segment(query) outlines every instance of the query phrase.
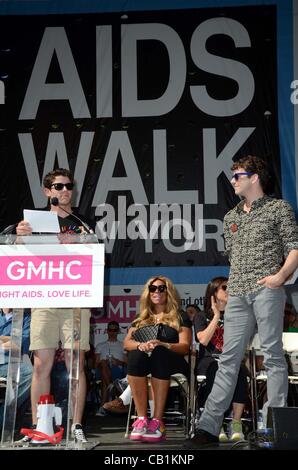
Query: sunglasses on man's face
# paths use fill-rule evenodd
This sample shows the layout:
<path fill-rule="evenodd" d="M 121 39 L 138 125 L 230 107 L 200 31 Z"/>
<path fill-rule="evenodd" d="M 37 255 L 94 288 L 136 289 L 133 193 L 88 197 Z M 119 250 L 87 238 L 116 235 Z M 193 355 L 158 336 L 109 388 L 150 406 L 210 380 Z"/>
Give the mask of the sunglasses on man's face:
<path fill-rule="evenodd" d="M 63 190 L 64 186 L 67 190 L 72 190 L 74 186 L 74 184 L 70 182 L 68 183 L 64 183 L 66 184 L 60 183 L 53 183 L 51 186 L 51 188 L 53 188 L 58 191 L 59 191 Z"/>
<path fill-rule="evenodd" d="M 107 331 L 110 332 L 119 332 L 119 329 L 117 328 L 108 328 Z"/>
<path fill-rule="evenodd" d="M 150 285 L 149 288 L 149 292 L 152 293 L 156 292 L 158 289 L 159 293 L 161 293 L 165 292 L 167 290 L 167 286 L 165 284 L 163 285 L 157 285 L 159 286 L 154 285 Z"/>
<path fill-rule="evenodd" d="M 254 174 L 253 172 L 240 172 L 233 174 L 233 175 L 231 179 L 237 181 L 239 180 L 240 176 L 250 176 Z"/>

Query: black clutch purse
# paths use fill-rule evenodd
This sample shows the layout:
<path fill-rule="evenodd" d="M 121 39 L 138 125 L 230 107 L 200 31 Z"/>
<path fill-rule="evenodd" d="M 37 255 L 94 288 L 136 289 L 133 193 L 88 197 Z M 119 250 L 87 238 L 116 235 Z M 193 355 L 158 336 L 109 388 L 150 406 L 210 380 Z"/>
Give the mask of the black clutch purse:
<path fill-rule="evenodd" d="M 132 338 L 137 341 L 142 343 L 145 342 L 158 338 L 158 335 L 160 330 L 161 324 L 157 324 L 155 325 L 150 325 L 142 327 L 134 331 L 132 335 Z"/>

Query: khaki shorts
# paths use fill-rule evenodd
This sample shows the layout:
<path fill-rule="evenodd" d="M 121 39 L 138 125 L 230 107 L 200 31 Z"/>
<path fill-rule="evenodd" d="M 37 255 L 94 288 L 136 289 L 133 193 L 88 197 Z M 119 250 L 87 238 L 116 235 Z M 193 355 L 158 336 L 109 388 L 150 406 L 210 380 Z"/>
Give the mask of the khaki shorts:
<path fill-rule="evenodd" d="M 31 314 L 30 341 L 30 350 L 49 349 L 57 349 L 59 341 L 60 340 L 62 344 L 62 348 L 71 349 L 72 320 L 73 314 L 73 309 L 65 308 L 46 308 L 42 309 L 38 308 L 36 309 L 32 309 Z M 89 341 L 90 323 L 90 318 L 91 314 L 89 309 L 85 309 L 81 308 L 81 334 L 80 349 L 86 351 L 90 349 Z"/>

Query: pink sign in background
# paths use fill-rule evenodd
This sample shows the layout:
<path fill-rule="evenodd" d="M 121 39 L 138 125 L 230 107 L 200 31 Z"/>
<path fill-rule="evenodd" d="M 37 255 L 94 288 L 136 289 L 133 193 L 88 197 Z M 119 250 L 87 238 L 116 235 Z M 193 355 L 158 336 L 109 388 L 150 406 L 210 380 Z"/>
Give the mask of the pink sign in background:
<path fill-rule="evenodd" d="M 92 309 L 92 314 L 91 323 L 105 323 L 114 320 L 120 322 L 126 322 L 130 323 L 135 317 L 139 312 L 139 308 L 138 304 L 140 297 L 139 295 L 125 295 L 108 295 L 104 297 L 104 307 L 97 309 Z"/>

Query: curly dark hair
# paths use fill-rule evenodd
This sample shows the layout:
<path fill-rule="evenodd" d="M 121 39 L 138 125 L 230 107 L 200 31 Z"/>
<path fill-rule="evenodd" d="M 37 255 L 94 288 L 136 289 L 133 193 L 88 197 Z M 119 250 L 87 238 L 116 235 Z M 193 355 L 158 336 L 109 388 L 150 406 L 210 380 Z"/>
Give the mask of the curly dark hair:
<path fill-rule="evenodd" d="M 57 176 L 63 176 L 68 177 L 71 183 L 73 183 L 73 177 L 71 173 L 68 169 L 60 168 L 59 168 L 50 172 L 44 177 L 43 182 L 44 187 L 50 189 L 53 182 Z"/>
<path fill-rule="evenodd" d="M 259 157 L 255 156 L 250 155 L 243 157 L 238 160 L 234 162 L 231 168 L 232 171 L 237 170 L 242 167 L 245 171 L 254 173 L 259 176 L 260 183 L 262 188 L 264 192 L 267 190 L 270 178 L 270 177 L 267 165 L 265 161 Z"/>

